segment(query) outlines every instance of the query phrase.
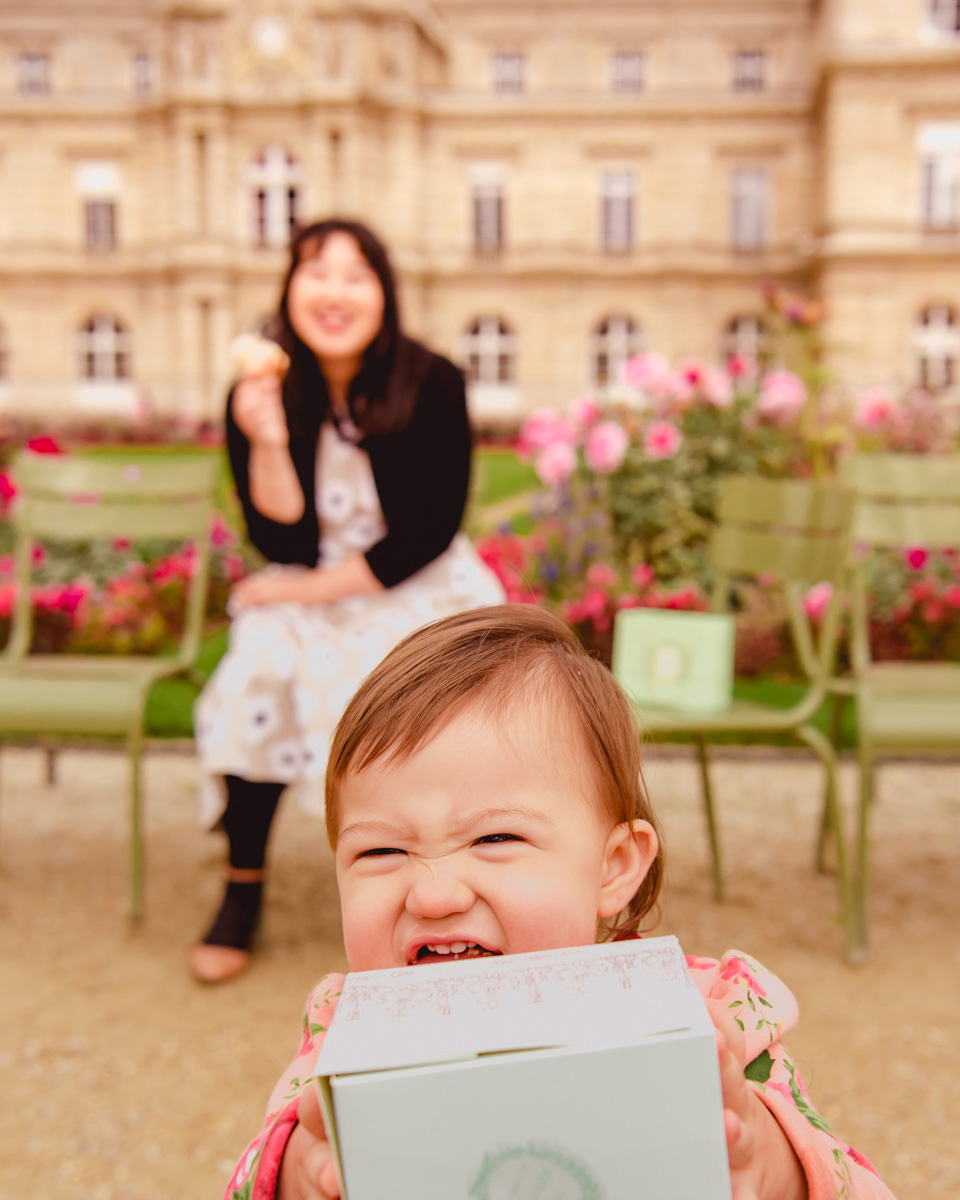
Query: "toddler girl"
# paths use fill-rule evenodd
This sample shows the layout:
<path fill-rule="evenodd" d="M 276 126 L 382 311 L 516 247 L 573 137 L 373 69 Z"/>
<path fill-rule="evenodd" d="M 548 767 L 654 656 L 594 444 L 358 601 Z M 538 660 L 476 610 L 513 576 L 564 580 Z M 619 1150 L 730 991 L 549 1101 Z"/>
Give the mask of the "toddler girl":
<path fill-rule="evenodd" d="M 600 939 L 632 937 L 655 903 L 662 878 L 663 857 L 655 819 L 641 784 L 638 730 L 629 705 L 606 669 L 586 654 L 564 622 L 532 606 L 500 606 L 454 615 L 407 637 L 368 677 L 348 706 L 334 735 L 326 777 L 327 827 L 336 862 L 347 961 L 357 971 L 584 945 Z M 835 1138 L 810 1104 L 781 1036 L 797 1022 L 796 1000 L 776 978 L 741 953 L 728 953 L 722 960 L 688 959 L 716 1027 L 733 1200 L 892 1200 L 865 1158 Z M 307 1001 L 300 1048 L 270 1100 L 265 1127 L 240 1160 L 225 1195 L 230 1200 L 326 1200 L 340 1193 L 311 1078 L 321 1041 L 334 1013 L 343 976 L 323 980 Z"/>

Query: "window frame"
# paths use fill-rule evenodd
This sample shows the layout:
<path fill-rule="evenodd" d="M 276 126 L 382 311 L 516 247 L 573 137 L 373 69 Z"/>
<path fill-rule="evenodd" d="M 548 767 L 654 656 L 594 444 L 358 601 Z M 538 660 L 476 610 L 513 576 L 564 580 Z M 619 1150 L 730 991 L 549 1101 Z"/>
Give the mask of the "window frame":
<path fill-rule="evenodd" d="M 51 92 L 51 62 L 49 53 L 42 51 L 21 51 L 18 56 L 18 92 L 23 95 L 45 95 Z"/>
<path fill-rule="evenodd" d="M 914 326 L 914 347 L 917 355 L 920 386 L 930 392 L 935 393 L 949 389 L 960 380 L 960 320 L 954 307 L 947 303 L 935 303 L 924 306 Z M 937 345 L 937 336 L 930 337 L 926 332 L 936 323 L 942 331 L 953 331 L 939 339 L 939 347 L 944 351 L 940 357 L 930 353 L 930 344 Z M 933 322 L 930 318 L 939 313 L 946 314 L 946 320 L 941 324 Z M 932 372 L 931 368 L 934 363 L 943 368 L 941 372 Z M 931 373 L 941 376 L 931 382 Z"/>
<path fill-rule="evenodd" d="M 935 122 L 921 128 L 918 139 L 920 174 L 920 222 L 927 231 L 950 231 L 960 228 L 960 122 Z"/>
<path fill-rule="evenodd" d="M 645 331 L 643 325 L 627 313 L 609 313 L 596 324 L 591 332 L 590 347 L 590 376 L 593 387 L 604 388 L 616 384 L 624 362 L 634 355 L 642 353 L 645 345 Z"/>
<path fill-rule="evenodd" d="M 519 51 L 496 50 L 491 57 L 491 79 L 493 91 L 498 94 L 511 95 L 522 94 L 528 90 L 528 80 L 527 76 L 528 60 L 526 53 Z"/>
<path fill-rule="evenodd" d="M 84 198 L 85 222 L 85 245 L 88 250 L 98 253 L 107 253 L 116 249 L 118 244 L 117 221 L 117 203 L 114 197 L 100 196 L 88 196 Z"/>
<path fill-rule="evenodd" d="M 641 94 L 647 90 L 647 56 L 643 51 L 620 49 L 612 52 L 610 60 L 610 89 L 617 95 Z M 624 70 L 627 63 L 633 64 L 631 70 Z"/>
<path fill-rule="evenodd" d="M 600 245 L 603 252 L 609 255 L 626 255 L 632 253 L 636 246 L 638 225 L 637 214 L 639 185 L 636 172 L 627 168 L 610 167 L 601 170 L 599 183 L 600 197 Z"/>
<path fill-rule="evenodd" d="M 939 33 L 954 37 L 960 36 L 960 0 L 929 0 L 927 14 L 930 27 Z"/>
<path fill-rule="evenodd" d="M 768 56 L 765 50 L 755 49 L 740 49 L 733 52 L 732 61 L 733 72 L 732 77 L 732 90 L 737 93 L 747 93 L 754 94 L 766 91 L 768 84 Z"/>
<path fill-rule="evenodd" d="M 128 383 L 133 378 L 132 366 L 131 337 L 129 329 L 114 314 L 101 312 L 93 315 L 81 326 L 76 335 L 76 347 L 80 369 L 78 373 L 78 381 L 84 385 Z"/>
<path fill-rule="evenodd" d="M 760 254 L 769 246 L 771 225 L 771 181 L 769 168 L 762 164 L 743 164 L 732 168 L 730 175 L 729 191 L 730 199 L 730 246 L 736 254 Z M 757 233 L 750 235 L 751 211 L 755 214 Z"/>

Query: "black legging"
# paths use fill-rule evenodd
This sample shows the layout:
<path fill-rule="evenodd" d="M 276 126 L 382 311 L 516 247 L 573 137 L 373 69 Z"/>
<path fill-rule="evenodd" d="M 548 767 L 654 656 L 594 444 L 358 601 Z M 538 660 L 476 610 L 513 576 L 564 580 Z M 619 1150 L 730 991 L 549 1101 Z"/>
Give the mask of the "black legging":
<path fill-rule="evenodd" d="M 228 774 L 225 778 L 227 791 L 227 804 L 221 821 L 228 838 L 230 867 L 257 870 L 263 868 L 268 837 L 275 812 L 285 785 L 281 783 L 251 781 Z"/>

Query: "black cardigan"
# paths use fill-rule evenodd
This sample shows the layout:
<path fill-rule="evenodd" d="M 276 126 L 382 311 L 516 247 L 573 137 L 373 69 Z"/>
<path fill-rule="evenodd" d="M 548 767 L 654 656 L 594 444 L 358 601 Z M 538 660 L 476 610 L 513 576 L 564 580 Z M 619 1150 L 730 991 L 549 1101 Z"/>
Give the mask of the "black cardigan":
<path fill-rule="evenodd" d="M 373 573 L 386 588 L 400 583 L 439 556 L 449 546 L 460 525 L 468 496 L 472 440 L 467 414 L 464 380 L 461 371 L 445 358 L 433 354 L 410 422 L 405 428 L 393 433 L 368 435 L 359 444 L 368 453 L 388 533 L 364 555 Z M 295 523 L 287 524 L 269 519 L 252 506 L 249 484 L 249 443 L 232 418 L 232 392 L 227 402 L 226 429 L 230 461 L 251 542 L 270 562 L 316 566 L 319 561 L 319 524 L 316 509 L 317 434 L 291 434 L 290 453 L 304 496 L 304 515 Z"/>

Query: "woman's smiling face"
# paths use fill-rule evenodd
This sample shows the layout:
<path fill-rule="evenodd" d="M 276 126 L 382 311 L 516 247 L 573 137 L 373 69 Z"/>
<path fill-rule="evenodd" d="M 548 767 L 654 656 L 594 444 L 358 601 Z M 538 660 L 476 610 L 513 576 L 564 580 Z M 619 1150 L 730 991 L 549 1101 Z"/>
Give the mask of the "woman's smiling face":
<path fill-rule="evenodd" d="M 410 758 L 396 762 L 380 759 L 343 779 L 336 859 L 346 953 L 351 970 L 379 969 L 486 954 L 509 954 L 594 943 L 599 919 L 616 915 L 634 894 L 656 852 L 656 834 L 646 822 L 615 826 L 601 817 L 592 763 L 566 721 L 543 714 L 535 703 L 497 720 L 474 708 L 460 715 Z"/>
<path fill-rule="evenodd" d="M 359 369 L 363 353 L 379 334 L 383 322 L 385 299 L 380 280 L 353 237 L 345 232 L 333 232 L 326 239 L 318 251 L 303 258 L 293 273 L 288 289 L 287 309 L 291 326 L 298 337 L 313 351 L 321 365 L 346 365 Z"/>

